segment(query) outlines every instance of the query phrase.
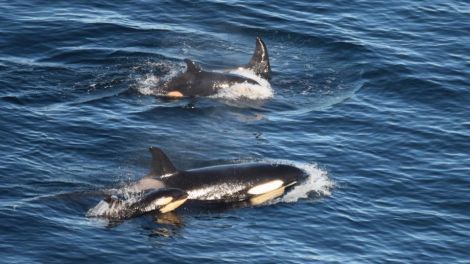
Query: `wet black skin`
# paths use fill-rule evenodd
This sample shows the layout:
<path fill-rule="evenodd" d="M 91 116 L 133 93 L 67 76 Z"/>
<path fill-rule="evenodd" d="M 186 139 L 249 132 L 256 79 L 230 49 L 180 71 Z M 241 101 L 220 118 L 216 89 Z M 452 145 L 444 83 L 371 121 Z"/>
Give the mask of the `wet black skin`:
<path fill-rule="evenodd" d="M 253 195 L 247 194 L 248 190 L 258 185 L 276 180 L 282 180 L 286 186 L 303 181 L 306 177 L 305 172 L 293 166 L 280 164 L 268 164 L 250 163 L 248 164 L 238 164 L 224 165 L 194 169 L 184 171 L 180 171 L 168 177 L 164 177 L 161 179 L 166 186 L 182 189 L 188 192 L 212 186 L 231 185 L 242 185 L 244 189 L 237 191 L 223 189 L 224 194 L 220 193 L 221 199 L 227 202 L 235 202 L 248 199 Z M 200 199 L 204 200 L 203 195 Z"/>
<path fill-rule="evenodd" d="M 253 196 L 248 194 L 248 190 L 258 185 L 270 182 L 276 180 L 283 180 L 283 186 L 291 186 L 302 182 L 307 178 L 307 174 L 302 170 L 294 166 L 282 164 L 257 163 L 237 164 L 224 165 L 207 167 L 182 171 L 176 169 L 161 149 L 151 146 L 150 151 L 152 155 L 152 169 L 150 174 L 146 176 L 162 182 L 167 187 L 178 188 L 189 192 L 206 188 L 207 187 L 215 187 L 211 189 L 219 190 L 218 196 L 223 200 L 227 202 L 234 202 L 248 199 Z M 189 197 L 193 199 L 207 200 L 202 192 L 200 197 Z M 239 191 L 231 187 L 234 186 L 243 186 Z"/>
<path fill-rule="evenodd" d="M 184 59 L 187 66 L 186 72 L 182 73 L 171 79 L 160 87 L 158 92 L 163 96 L 165 96 L 169 93 L 174 92 L 179 92 L 184 97 L 207 96 L 216 94 L 219 89 L 224 86 L 230 86 L 239 83 L 260 84 L 256 81 L 242 76 L 229 73 L 228 70 L 222 72 L 206 71 L 189 59 Z M 255 50 L 249 63 L 240 67 L 252 70 L 255 74 L 264 79 L 269 80 L 271 77 L 271 70 L 267 48 L 264 42 L 257 36 Z"/>
<path fill-rule="evenodd" d="M 170 92 L 178 91 L 184 96 L 188 97 L 201 96 L 209 96 L 217 93 L 217 91 L 225 85 L 230 86 L 239 83 L 259 84 L 254 80 L 228 73 L 205 71 L 203 70 L 193 62 L 187 59 L 185 60 L 187 67 L 186 72 L 175 77 L 162 86 L 163 92 L 162 90 L 163 95 Z"/>

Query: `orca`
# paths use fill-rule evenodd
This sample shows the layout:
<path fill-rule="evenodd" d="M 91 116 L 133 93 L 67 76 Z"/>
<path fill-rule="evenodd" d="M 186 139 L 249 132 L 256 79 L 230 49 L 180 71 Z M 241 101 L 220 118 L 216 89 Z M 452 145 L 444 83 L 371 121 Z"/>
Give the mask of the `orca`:
<path fill-rule="evenodd" d="M 219 71 L 207 71 L 203 69 L 197 64 L 191 60 L 185 58 L 186 67 L 186 71 L 174 77 L 162 85 L 158 91 L 161 96 L 171 98 L 185 97 L 208 96 L 216 94 L 221 89 L 240 83 L 260 85 L 257 80 L 249 78 L 233 73 L 235 69 L 245 69 L 250 70 L 256 75 L 266 80 L 271 79 L 271 70 L 267 48 L 261 38 L 257 37 L 255 50 L 249 63 L 231 70 Z"/>
<path fill-rule="evenodd" d="M 205 201 L 229 203 L 248 202 L 251 204 L 257 205 L 281 196 L 285 193 L 287 189 L 304 181 L 307 177 L 306 172 L 294 166 L 283 164 L 257 163 L 249 163 L 222 165 L 186 170 L 177 170 L 163 151 L 156 147 L 150 147 L 149 149 L 152 155 L 152 164 L 150 172 L 134 185 L 144 188 L 147 186 L 163 186 L 166 188 L 175 188 L 183 190 L 188 194 L 188 201 Z"/>
<path fill-rule="evenodd" d="M 175 209 L 184 203 L 188 199 L 188 194 L 183 190 L 175 188 L 160 188 L 158 189 L 151 189 L 143 190 L 141 194 L 128 199 L 120 198 L 115 195 L 107 197 L 101 201 L 93 208 L 88 211 L 87 216 L 92 217 L 98 217 L 116 220 L 122 220 L 153 212 L 162 213 L 166 213 Z"/>

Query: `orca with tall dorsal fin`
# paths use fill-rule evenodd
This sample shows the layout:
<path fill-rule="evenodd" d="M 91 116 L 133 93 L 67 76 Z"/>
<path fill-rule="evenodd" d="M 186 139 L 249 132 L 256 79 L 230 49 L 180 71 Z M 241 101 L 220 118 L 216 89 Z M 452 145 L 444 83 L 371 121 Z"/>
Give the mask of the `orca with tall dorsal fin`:
<path fill-rule="evenodd" d="M 214 71 L 207 71 L 203 69 L 193 61 L 185 58 L 186 67 L 186 71 L 174 77 L 160 87 L 159 92 L 161 96 L 174 98 L 183 97 L 209 96 L 215 94 L 221 89 L 237 84 L 243 84 L 243 83 L 259 85 L 260 84 L 257 80 L 233 73 L 233 70 L 220 72 Z M 257 76 L 268 81 L 271 77 L 271 70 L 267 48 L 264 42 L 258 36 L 256 39 L 256 48 L 249 63 L 244 66 L 236 67 L 237 70 L 246 69 L 251 71 Z"/>
<path fill-rule="evenodd" d="M 116 220 L 122 220 L 153 212 L 162 213 L 170 212 L 183 204 L 187 201 L 202 202 L 205 206 L 217 204 L 244 205 L 257 205 L 281 196 L 290 188 L 304 181 L 308 177 L 306 172 L 294 166 L 283 164 L 257 163 L 229 164 L 186 170 L 178 170 L 163 151 L 156 147 L 149 147 L 152 157 L 150 172 L 140 180 L 126 187 L 125 191 L 138 194 L 126 199 L 115 196 L 108 196 L 88 211 L 87 216 L 92 217 L 101 217 Z"/>
<path fill-rule="evenodd" d="M 178 170 L 171 162 L 164 152 L 160 149 L 156 147 L 150 147 L 150 151 L 152 155 L 152 164 L 150 173 L 135 184 L 141 187 L 159 185 L 169 188 L 177 188 L 185 191 L 188 195 L 188 200 L 211 201 L 218 201 L 228 203 L 243 202 L 248 201 L 252 204 L 259 204 L 272 199 L 283 195 L 287 188 L 291 187 L 303 181 L 307 178 L 306 172 L 294 166 L 283 164 L 257 163 L 233 164 L 215 166 L 186 170 Z"/>
<path fill-rule="evenodd" d="M 245 67 L 252 70 L 256 74 L 263 78 L 267 80 L 271 80 L 271 70 L 269 58 L 267 48 L 265 44 L 261 39 L 262 38 L 257 37 L 256 40 L 256 47 L 253 55 L 250 61 Z"/>

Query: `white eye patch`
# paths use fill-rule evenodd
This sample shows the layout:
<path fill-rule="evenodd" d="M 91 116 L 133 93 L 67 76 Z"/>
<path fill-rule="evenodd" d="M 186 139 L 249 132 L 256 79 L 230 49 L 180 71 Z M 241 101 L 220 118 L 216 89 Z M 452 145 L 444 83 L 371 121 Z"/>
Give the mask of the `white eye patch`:
<path fill-rule="evenodd" d="M 254 195 L 258 195 L 269 192 L 275 190 L 279 188 L 283 185 L 284 182 L 281 180 L 274 180 L 269 182 L 255 186 L 248 190 L 248 194 Z"/>
<path fill-rule="evenodd" d="M 153 203 L 158 206 L 162 206 L 167 204 L 171 202 L 174 199 L 171 197 L 164 197 L 160 198 Z"/>

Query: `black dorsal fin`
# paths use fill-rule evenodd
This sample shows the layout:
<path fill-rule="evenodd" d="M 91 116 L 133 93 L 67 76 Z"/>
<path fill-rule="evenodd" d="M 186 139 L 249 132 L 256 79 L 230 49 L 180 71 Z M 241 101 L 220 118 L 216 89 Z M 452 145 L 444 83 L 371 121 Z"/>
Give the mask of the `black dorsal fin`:
<path fill-rule="evenodd" d="M 191 60 L 189 59 L 184 59 L 185 64 L 186 62 L 187 68 L 187 72 L 195 72 L 193 73 L 201 72 L 202 70 L 200 66 Z"/>
<path fill-rule="evenodd" d="M 160 176 L 170 174 L 177 172 L 176 168 L 174 166 L 162 150 L 156 147 L 150 147 L 149 150 L 151 152 L 152 156 L 151 170 L 150 174 L 153 176 Z"/>
<path fill-rule="evenodd" d="M 267 48 L 265 44 L 261 39 L 262 38 L 257 37 L 256 40 L 256 45 L 255 50 L 251 59 L 247 66 L 247 67 L 251 69 L 258 75 L 265 79 L 269 80 L 271 77 L 271 71 L 269 58 Z"/>

